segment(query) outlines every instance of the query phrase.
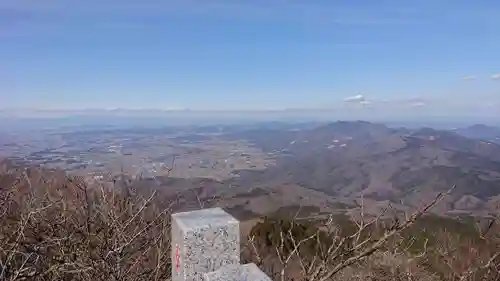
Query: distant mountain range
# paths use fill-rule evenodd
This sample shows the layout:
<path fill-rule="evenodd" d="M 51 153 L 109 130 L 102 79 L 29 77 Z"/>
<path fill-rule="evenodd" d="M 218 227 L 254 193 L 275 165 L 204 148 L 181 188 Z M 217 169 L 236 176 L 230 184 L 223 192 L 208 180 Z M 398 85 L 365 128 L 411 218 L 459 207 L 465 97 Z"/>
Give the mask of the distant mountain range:
<path fill-rule="evenodd" d="M 398 128 L 390 128 L 385 125 L 359 121 L 357 122 L 337 122 L 311 129 L 295 131 L 289 130 L 268 129 L 240 132 L 227 136 L 234 139 L 247 139 L 278 158 L 278 165 L 261 172 L 245 172 L 239 180 L 249 184 L 253 180 L 258 186 L 295 185 L 318 192 L 344 202 L 357 198 L 362 194 L 374 202 L 388 201 L 395 205 L 417 205 L 421 202 L 432 199 L 437 192 L 445 191 L 454 185 L 458 186 L 442 207 L 441 212 L 452 212 L 479 213 L 494 209 L 500 201 L 500 145 L 494 142 L 498 128 L 479 125 L 450 131 L 427 128 L 416 129 Z"/>
<path fill-rule="evenodd" d="M 500 143 L 500 128 L 492 126 L 481 124 L 476 124 L 471 126 L 463 128 L 460 128 L 453 130 L 455 132 L 466 137 L 476 139 L 489 141 L 497 143 Z"/>
<path fill-rule="evenodd" d="M 150 108 L 140 108 L 136 109 L 122 108 L 54 109 L 23 108 L 19 109 L 0 109 L 0 127 L 7 122 L 35 122 L 39 119 L 46 123 L 48 122 L 54 125 L 79 124 L 92 125 L 100 124 L 105 125 L 147 125 L 151 123 L 155 125 L 192 124 L 209 125 L 226 124 L 235 124 L 249 122 L 268 122 L 272 121 L 289 122 L 317 121 L 322 122 L 330 122 L 337 119 L 346 120 L 356 120 L 360 119 L 389 124 L 393 126 L 414 127 L 430 126 L 436 128 L 446 128 L 459 127 L 476 122 L 493 125 L 500 125 L 500 120 L 492 117 L 450 116 L 445 117 L 432 115 L 415 116 L 411 115 L 403 116 L 401 114 L 389 115 L 384 111 L 380 113 L 366 112 L 339 105 L 333 107 L 301 108 L 273 108 L 211 109 L 168 108 L 164 109 Z"/>

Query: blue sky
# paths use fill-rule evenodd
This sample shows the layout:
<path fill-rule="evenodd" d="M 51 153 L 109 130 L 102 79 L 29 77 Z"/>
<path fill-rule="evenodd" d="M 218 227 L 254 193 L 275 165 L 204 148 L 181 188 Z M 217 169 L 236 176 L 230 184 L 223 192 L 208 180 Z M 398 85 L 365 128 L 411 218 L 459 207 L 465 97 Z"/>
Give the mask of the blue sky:
<path fill-rule="evenodd" d="M 0 108 L 80 109 L 85 108 L 161 108 L 222 109 L 333 108 L 369 110 L 397 110 L 414 113 L 457 111 L 500 116 L 500 112 L 500 81 L 500 2 L 496 0 L 418 0 L 412 1 L 390 0 L 329 1 L 269 0 L 141 0 L 91 0 L 81 1 L 59 0 L 1 0 L 0 8 Z"/>

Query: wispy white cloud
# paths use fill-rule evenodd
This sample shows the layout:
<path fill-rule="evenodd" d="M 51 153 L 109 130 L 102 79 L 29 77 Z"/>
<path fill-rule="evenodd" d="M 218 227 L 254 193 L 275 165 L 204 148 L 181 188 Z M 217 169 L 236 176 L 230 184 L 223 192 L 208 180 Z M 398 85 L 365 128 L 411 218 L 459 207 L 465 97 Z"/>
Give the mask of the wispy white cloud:
<path fill-rule="evenodd" d="M 423 107 L 429 105 L 430 101 L 423 98 L 418 97 L 404 98 L 392 98 L 379 100 L 375 100 L 371 99 L 369 100 L 364 96 L 360 94 L 356 94 L 358 95 L 348 97 L 343 100 L 346 103 L 362 104 L 366 105 L 371 104 L 379 108 L 390 109 L 397 109 Z"/>
<path fill-rule="evenodd" d="M 419 97 L 412 97 L 411 98 L 407 98 L 385 99 L 380 101 L 382 102 L 378 103 L 381 108 L 390 109 L 400 109 L 415 108 L 427 106 L 429 105 L 430 101 L 426 99 Z"/>
<path fill-rule="evenodd" d="M 491 79 L 496 80 L 500 80 L 500 73 L 496 74 L 491 75 Z"/>
<path fill-rule="evenodd" d="M 478 78 L 474 75 L 468 75 L 470 76 L 466 76 L 462 77 L 462 80 L 467 81 L 473 81 L 477 79 Z"/>
<path fill-rule="evenodd" d="M 424 102 L 414 102 L 409 104 L 411 105 L 409 106 L 414 107 L 422 107 L 428 105 Z"/>
<path fill-rule="evenodd" d="M 358 94 L 354 96 L 351 96 L 344 98 L 343 102 L 354 103 L 360 103 L 365 102 L 367 101 L 365 97 L 363 95 L 359 94 Z"/>

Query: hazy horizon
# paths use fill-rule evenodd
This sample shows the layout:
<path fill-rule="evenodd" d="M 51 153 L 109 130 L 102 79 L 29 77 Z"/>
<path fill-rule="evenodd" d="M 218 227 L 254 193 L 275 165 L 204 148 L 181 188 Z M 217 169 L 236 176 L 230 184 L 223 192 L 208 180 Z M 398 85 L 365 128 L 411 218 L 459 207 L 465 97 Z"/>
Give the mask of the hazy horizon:
<path fill-rule="evenodd" d="M 339 121 L 365 121 L 384 124 L 397 127 L 431 127 L 441 129 L 447 129 L 470 126 L 476 124 L 482 124 L 500 127 L 500 119 L 484 116 L 474 117 L 457 115 L 453 116 L 422 116 L 418 117 L 408 116 L 404 117 L 387 115 L 372 116 L 365 114 L 341 114 L 326 110 L 278 110 L 272 111 L 268 110 L 226 111 L 197 111 L 193 110 L 183 111 L 135 111 L 121 110 L 118 114 L 114 111 L 100 111 L 96 110 L 91 112 L 79 111 L 65 111 L 65 114 L 42 114 L 10 115 L 0 114 L 0 130 L 5 131 L 49 129 L 56 129 L 66 127 L 118 127 L 122 128 L 143 127 L 196 126 L 254 124 L 275 122 L 296 123 L 312 122 L 317 123 L 329 123 Z"/>

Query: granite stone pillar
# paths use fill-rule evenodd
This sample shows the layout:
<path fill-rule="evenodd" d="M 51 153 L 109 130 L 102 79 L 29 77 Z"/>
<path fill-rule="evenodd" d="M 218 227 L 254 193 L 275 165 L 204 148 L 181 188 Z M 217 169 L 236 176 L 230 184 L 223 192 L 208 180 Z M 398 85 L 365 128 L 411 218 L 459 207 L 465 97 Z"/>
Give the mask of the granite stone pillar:
<path fill-rule="evenodd" d="M 203 274 L 209 272 L 215 271 L 226 265 L 234 265 L 240 263 L 240 239 L 239 222 L 230 215 L 220 208 L 213 208 L 194 211 L 172 214 L 172 281 L 199 281 L 203 279 Z"/>

